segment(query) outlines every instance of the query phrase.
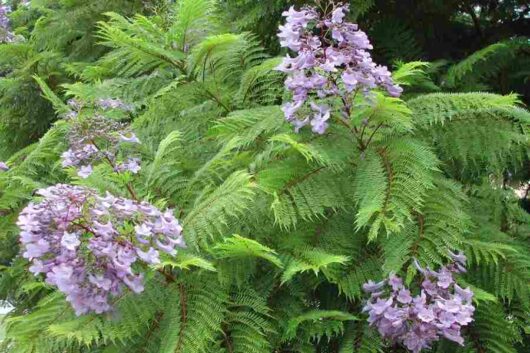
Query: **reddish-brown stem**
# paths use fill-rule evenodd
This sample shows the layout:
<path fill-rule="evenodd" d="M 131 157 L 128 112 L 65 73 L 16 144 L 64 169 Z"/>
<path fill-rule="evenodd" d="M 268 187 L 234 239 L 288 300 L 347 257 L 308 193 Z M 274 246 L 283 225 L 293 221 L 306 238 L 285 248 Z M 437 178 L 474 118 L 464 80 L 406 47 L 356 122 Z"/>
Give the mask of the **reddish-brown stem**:
<path fill-rule="evenodd" d="M 77 222 L 73 223 L 72 224 L 77 226 L 81 228 L 87 232 L 93 234 L 95 234 L 95 232 L 91 229 L 85 225 L 81 223 Z"/>
<path fill-rule="evenodd" d="M 383 123 L 380 123 L 374 130 L 368 139 L 367 143 L 365 144 L 365 148 L 368 147 L 368 146 L 372 140 L 376 132 L 382 127 Z"/>
<path fill-rule="evenodd" d="M 224 330 L 221 330 L 222 334 L 223 334 L 226 345 L 226 346 L 228 353 L 232 353 L 233 352 L 233 348 L 230 339 Z"/>
<path fill-rule="evenodd" d="M 167 272 L 163 269 L 158 269 L 157 271 L 163 275 L 165 277 L 166 281 L 166 282 L 170 283 L 175 282 L 176 279 L 175 278 L 173 275 Z"/>
<path fill-rule="evenodd" d="M 367 146 L 364 146 L 363 141 L 364 134 L 366 129 L 366 126 L 369 124 L 363 124 L 363 126 L 361 130 L 360 138 L 360 142 L 361 142 L 363 148 Z"/>
<path fill-rule="evenodd" d="M 175 352 L 180 352 L 183 341 L 183 335 L 187 321 L 187 298 L 186 291 L 183 284 L 181 282 L 179 285 L 179 289 L 181 312 L 181 326 L 179 334 L 179 339 Z"/>
<path fill-rule="evenodd" d="M 138 200 L 138 198 L 135 191 L 134 190 L 130 182 L 127 182 L 126 185 L 126 187 L 129 193 L 134 200 Z"/>
<path fill-rule="evenodd" d="M 362 152 L 365 148 L 365 146 L 363 143 L 361 138 L 359 138 L 357 129 L 349 124 L 347 120 L 346 120 L 341 117 L 339 117 L 339 122 L 349 130 L 354 135 L 356 140 L 357 140 L 359 148 Z"/>

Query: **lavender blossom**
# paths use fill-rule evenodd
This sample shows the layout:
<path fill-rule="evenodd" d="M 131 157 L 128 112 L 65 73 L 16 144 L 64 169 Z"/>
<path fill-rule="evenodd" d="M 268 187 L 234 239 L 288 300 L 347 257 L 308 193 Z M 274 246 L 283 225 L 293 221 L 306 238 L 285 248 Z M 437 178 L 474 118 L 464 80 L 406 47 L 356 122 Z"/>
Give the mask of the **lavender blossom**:
<path fill-rule="evenodd" d="M 82 118 L 78 116 L 78 111 L 73 115 L 69 137 L 69 142 L 70 148 L 62 154 L 62 167 L 77 167 L 79 177 L 86 178 L 93 172 L 93 164 L 103 161 L 110 164 L 116 172 L 130 171 L 134 174 L 138 173 L 140 169 L 140 159 L 129 155 L 133 152 L 129 148 L 126 152 L 121 150 L 121 143 L 126 142 L 140 145 L 140 141 L 132 131 L 125 125 L 97 114 L 93 116 Z M 69 101 L 69 105 L 76 109 L 81 109 L 81 104 L 76 101 Z"/>
<path fill-rule="evenodd" d="M 8 15 L 11 11 L 11 7 L 4 5 L 0 3 L 0 43 L 9 43 L 15 41 L 15 36 L 10 27 L 10 21 Z"/>
<path fill-rule="evenodd" d="M 382 288 L 386 285 L 386 281 L 383 281 L 376 283 L 371 280 L 368 281 L 368 282 L 363 285 L 363 290 L 368 293 L 372 293 L 376 292 Z"/>
<path fill-rule="evenodd" d="M 140 159 L 138 158 L 130 158 L 125 162 L 120 163 L 117 167 L 117 171 L 122 172 L 129 171 L 134 174 L 137 174 L 141 169 L 140 163 Z"/>
<path fill-rule="evenodd" d="M 133 106 L 125 103 L 119 99 L 106 98 L 104 99 L 98 99 L 96 103 L 98 107 L 99 107 L 104 110 L 117 109 L 125 111 L 130 111 L 135 110 Z"/>
<path fill-rule="evenodd" d="M 0 161 L 0 171 L 8 171 L 10 169 L 8 165 L 4 162 Z"/>
<path fill-rule="evenodd" d="M 287 18 L 285 24 L 280 26 L 278 36 L 282 47 L 288 48 L 296 53 L 295 57 L 286 56 L 277 69 L 288 74 L 285 84 L 287 88 L 293 95 L 293 102 L 287 102 L 283 108 L 286 120 L 295 126 L 295 131 L 308 124 L 310 124 L 314 133 L 322 134 L 327 130 L 331 109 L 327 107 L 325 112 L 315 109 L 314 97 L 322 99 L 331 96 L 340 96 L 343 102 L 351 102 L 351 96 L 358 92 L 368 95 L 374 88 L 382 88 L 392 96 L 399 97 L 403 89 L 393 83 L 390 73 L 386 67 L 377 65 L 373 62 L 369 52 L 372 47 L 365 33 L 358 29 L 356 24 L 345 22 L 344 18 L 349 10 L 348 5 L 335 4 L 330 13 L 322 15 L 313 7 L 303 7 L 299 12 L 292 7 L 282 15 Z M 307 101 L 315 114 L 309 116 L 303 108 Z M 350 107 L 345 106 L 342 111 L 348 115 Z"/>
<path fill-rule="evenodd" d="M 88 166 L 81 166 L 78 171 L 77 175 L 82 178 L 85 179 L 87 178 L 92 174 L 93 170 L 92 166 L 90 165 L 86 165 Z"/>
<path fill-rule="evenodd" d="M 78 316 L 89 312 L 102 313 L 111 310 L 111 300 L 128 288 L 136 293 L 143 291 L 143 275 L 136 263 L 156 264 L 160 262 L 160 251 L 174 256 L 177 248 L 184 248 L 186 244 L 181 234 L 183 228 L 170 210 L 163 212 L 147 202 L 141 202 L 115 197 L 109 194 L 104 197 L 98 196 L 92 189 L 60 184 L 38 191 L 43 198 L 42 202 L 29 204 L 20 214 L 17 224 L 21 228 L 20 238 L 23 256 L 31 261 L 30 271 L 36 275 L 44 274 L 46 282 L 57 287 L 71 304 Z"/>
<path fill-rule="evenodd" d="M 372 294 L 363 310 L 369 314 L 368 322 L 371 326 L 375 326 L 383 337 L 397 343 L 401 343 L 411 351 L 417 353 L 429 347 L 442 336 L 463 346 L 464 340 L 461 335 L 461 328 L 473 321 L 474 307 L 472 303 L 473 292 L 468 288 L 464 289 L 454 283 L 453 273 L 463 272 L 455 265 L 456 261 L 462 268 L 465 264 L 465 257 L 462 253 L 455 257 L 451 252 L 454 263 L 442 268 L 437 272 L 430 270 L 423 270 L 416 261 L 416 265 L 421 269 L 420 273 L 424 276 L 419 294 L 413 298 L 409 289 L 405 288 L 402 279 L 394 274 L 391 274 L 388 280 L 377 283 L 370 281 L 363 286 L 364 291 Z"/>

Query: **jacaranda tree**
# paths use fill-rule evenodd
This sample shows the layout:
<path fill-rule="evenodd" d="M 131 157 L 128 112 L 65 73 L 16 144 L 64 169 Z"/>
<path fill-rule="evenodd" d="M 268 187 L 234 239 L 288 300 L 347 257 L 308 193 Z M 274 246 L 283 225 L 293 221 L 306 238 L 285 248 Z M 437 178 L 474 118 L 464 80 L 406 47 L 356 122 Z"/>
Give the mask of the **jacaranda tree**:
<path fill-rule="evenodd" d="M 260 38 L 248 33 L 226 33 L 219 2 L 212 0 L 154 1 L 148 15 L 125 16 L 108 11 L 93 37 L 105 48 L 97 58 L 75 59 L 67 66 L 70 79 L 52 88 L 49 79 L 33 71 L 31 78 L 48 106 L 53 107 L 53 124 L 38 141 L 13 153 L 0 164 L 1 298 L 15 307 L 5 318 L 6 335 L 1 348 L 8 353 L 123 352 L 181 353 L 364 352 L 524 352 L 530 309 L 529 217 L 511 186 L 524 182 L 522 169 L 528 162 L 530 115 L 515 94 L 501 95 L 477 92 L 441 93 L 428 74 L 432 65 L 422 61 L 402 63 L 392 72 L 372 60 L 370 38 L 348 18 L 349 5 L 327 0 L 285 9 L 278 35 L 280 45 L 289 52 L 283 57 L 270 57 L 260 44 Z M 12 51 L 17 42 L 2 44 Z"/>

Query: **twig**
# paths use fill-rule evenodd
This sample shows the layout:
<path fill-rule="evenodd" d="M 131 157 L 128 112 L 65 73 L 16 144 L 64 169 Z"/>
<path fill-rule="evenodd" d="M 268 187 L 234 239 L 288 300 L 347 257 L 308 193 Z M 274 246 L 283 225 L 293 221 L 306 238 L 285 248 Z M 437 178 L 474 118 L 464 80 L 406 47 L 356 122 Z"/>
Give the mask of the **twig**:
<path fill-rule="evenodd" d="M 130 182 L 127 182 L 125 185 L 128 191 L 132 198 L 136 201 L 138 201 L 138 199 L 137 195 Z M 109 158 L 107 154 L 103 152 L 104 157 L 105 159 L 109 164 L 112 168 L 115 173 L 120 174 L 121 174 L 117 168 L 116 164 Z M 95 146 L 97 150 L 101 152 L 102 151 L 101 149 L 96 143 L 93 139 L 90 139 L 90 142 Z"/>
<path fill-rule="evenodd" d="M 187 321 L 187 298 L 186 291 L 183 284 L 181 282 L 179 285 L 179 290 L 181 309 L 181 323 L 182 325 L 179 334 L 179 339 L 175 352 L 180 352 L 183 342 L 183 335 L 184 331 Z"/>

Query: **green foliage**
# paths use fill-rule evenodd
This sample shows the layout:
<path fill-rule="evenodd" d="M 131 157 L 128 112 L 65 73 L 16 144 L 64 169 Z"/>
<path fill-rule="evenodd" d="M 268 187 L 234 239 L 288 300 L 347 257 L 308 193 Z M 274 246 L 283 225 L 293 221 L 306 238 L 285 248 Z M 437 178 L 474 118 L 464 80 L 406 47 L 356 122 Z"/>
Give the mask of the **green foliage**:
<path fill-rule="evenodd" d="M 277 256 L 275 251 L 251 239 L 244 238 L 238 235 L 235 235 L 231 238 L 226 239 L 224 243 L 219 244 L 214 247 L 214 252 L 218 258 L 229 258 L 252 257 L 262 258 L 281 268 L 283 265 Z"/>
<path fill-rule="evenodd" d="M 476 315 L 476 322 L 471 329 L 471 334 L 475 339 L 472 344 L 477 349 L 481 349 L 487 352 L 497 353 L 504 352 L 517 352 L 515 349 L 510 347 L 512 344 L 521 340 L 520 334 L 513 319 L 507 317 L 508 315 L 500 304 L 484 304 L 479 306 Z"/>
<path fill-rule="evenodd" d="M 287 257 L 285 270 L 282 276 L 282 284 L 290 280 L 298 273 L 302 273 L 307 271 L 311 271 L 317 276 L 321 270 L 326 274 L 326 269 L 336 264 L 343 265 L 350 259 L 347 256 L 330 254 L 319 249 L 310 249 L 297 250 L 294 256 Z"/>
<path fill-rule="evenodd" d="M 437 168 L 438 160 L 428 147 L 411 139 L 400 139 L 391 142 L 379 151 L 371 151 L 360 161 L 356 175 L 355 186 L 356 191 L 355 196 L 359 210 L 357 214 L 356 227 L 361 228 L 370 224 L 369 239 L 374 240 L 382 229 L 388 235 L 400 231 L 408 220 L 412 219 L 412 213 L 422 208 L 427 191 L 433 187 L 434 172 Z"/>
<path fill-rule="evenodd" d="M 478 84 L 482 82 L 488 82 L 488 79 L 495 78 L 503 71 L 518 70 L 526 70 L 524 63 L 528 63 L 528 59 L 519 63 L 519 59 L 520 54 L 530 49 L 530 45 L 527 38 L 521 37 L 495 43 L 488 46 L 475 52 L 463 60 L 450 67 L 447 73 L 447 85 L 453 87 L 458 86 L 473 87 L 473 84 Z M 510 74 L 516 77 L 520 75 L 517 71 Z M 514 62 L 520 65 L 520 67 L 514 66 Z M 506 87 L 500 87 L 505 89 Z"/>
<path fill-rule="evenodd" d="M 444 167 L 449 174 L 468 179 L 486 175 L 490 173 L 498 173 L 507 168 L 512 169 L 517 169 L 527 157 L 527 148 L 528 138 L 526 126 L 530 120 L 530 116 L 527 111 L 518 107 L 519 101 L 515 95 L 502 96 L 488 93 L 476 93 L 454 94 L 437 93 L 418 97 L 410 100 L 409 104 L 413 111 L 419 130 L 427 141 L 435 141 L 438 154 L 444 163 Z"/>
<path fill-rule="evenodd" d="M 314 310 L 289 320 L 285 335 L 287 339 L 291 339 L 295 337 L 300 326 L 309 321 L 313 324 L 311 329 L 316 331 L 311 332 L 311 334 L 314 338 L 320 339 L 324 335 L 331 337 L 336 334 L 341 333 L 343 329 L 342 322 L 356 320 L 358 319 L 351 314 L 338 311 Z M 316 322 L 321 327 L 315 330 L 315 326 Z"/>
<path fill-rule="evenodd" d="M 394 18 L 386 18 L 375 24 L 369 33 L 370 36 L 377 45 L 375 47 L 375 53 L 383 58 L 387 61 L 395 60 L 410 61 L 419 59 L 422 55 L 421 48 L 416 40 L 414 31 L 410 28 L 401 20 Z"/>
<path fill-rule="evenodd" d="M 42 0 L 33 2 L 29 7 L 19 6 L 12 15 L 14 20 L 12 24 L 19 35 L 14 43 L 0 44 L 0 158 L 5 159 L 11 154 L 36 141 L 48 130 L 62 110 L 52 110 L 52 105 L 41 96 L 43 90 L 48 99 L 51 92 L 62 92 L 60 85 L 73 79 L 67 73 L 67 67 L 77 61 L 91 62 L 101 56 L 108 49 L 97 44 L 95 34 L 97 21 L 104 19 L 103 13 L 110 11 L 118 11 L 124 14 L 130 14 L 142 10 L 140 1 L 117 0 L 113 1 L 68 1 Z M 39 76 L 36 83 L 34 76 Z"/>
<path fill-rule="evenodd" d="M 226 313 L 226 308 L 228 297 L 226 290 L 215 282 L 214 278 L 210 277 L 196 278 L 190 285 L 178 284 L 177 289 L 171 292 L 170 306 L 160 321 L 161 340 L 160 345 L 160 352 L 203 352 L 214 346 L 216 337 Z"/>
<path fill-rule="evenodd" d="M 295 135 L 279 107 L 284 98 L 283 75 L 274 70 L 280 59 L 270 58 L 261 43 L 272 49 L 275 43 L 264 32 L 285 8 L 285 2 L 151 1 L 143 13 L 130 16 L 139 5 L 112 5 L 105 2 L 43 1 L 34 10 L 42 13 L 27 42 L 0 46 L 0 67 L 10 69 L 0 82 L 0 113 L 0 154 L 12 169 L 0 173 L 0 297 L 16 307 L 6 318 L 7 335 L 2 348 L 6 353 L 104 353 L 133 352 L 155 353 L 394 352 L 368 324 L 361 310 L 365 296 L 361 285 L 369 280 L 380 280 L 392 272 L 401 273 L 410 284 L 418 278 L 413 261 L 434 268 L 448 262 L 448 251 L 464 250 L 469 260 L 469 269 L 457 282 L 474 290 L 477 309 L 474 323 L 465 331 L 466 347 L 456 348 L 443 340 L 433 347 L 438 352 L 524 352 L 522 331 L 528 327 L 530 270 L 529 217 L 512 189 L 527 183 L 529 114 L 517 96 L 486 93 L 444 93 L 431 74 L 437 65 L 424 62 L 396 62 L 395 80 L 406 88 L 403 100 L 377 93 L 368 105 L 363 97 L 357 97 L 350 120 L 333 114 L 326 134 L 317 136 L 304 129 Z M 126 292 L 116 300 L 114 313 L 76 317 L 63 297 L 42 280 L 28 273 L 27 262 L 17 255 L 18 229 L 15 224 L 19 211 L 32 199 L 36 189 L 58 183 L 72 183 L 123 194 L 120 182 L 101 165 L 89 179 L 80 179 L 60 167 L 60 156 L 65 150 L 70 121 L 62 119 L 68 97 L 89 102 L 109 97 L 122 99 L 136 108 L 125 117 L 141 140 L 142 171 L 129 181 L 141 198 L 173 210 L 182 223 L 188 248 L 148 269 L 146 290 L 139 296 Z M 379 21 L 379 43 L 395 39 L 389 29 L 398 28 L 395 44 L 379 47 L 388 60 L 417 58 L 422 51 L 412 23 L 401 22 L 387 28 Z M 448 70 L 457 88 L 463 81 L 488 81 L 487 66 L 495 61 L 498 45 Z M 352 16 L 369 18 L 380 3 L 361 1 Z M 75 37 L 69 19 L 58 23 L 57 15 L 84 20 Z M 36 130 L 35 135 L 11 134 L 22 126 Z M 258 34 L 225 32 L 230 25 Z M 10 104 L 19 98 L 23 108 Z M 56 31 L 71 31 L 52 38 Z"/>

